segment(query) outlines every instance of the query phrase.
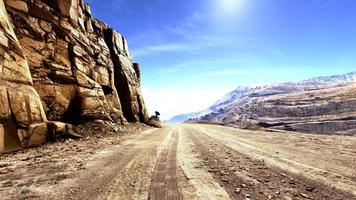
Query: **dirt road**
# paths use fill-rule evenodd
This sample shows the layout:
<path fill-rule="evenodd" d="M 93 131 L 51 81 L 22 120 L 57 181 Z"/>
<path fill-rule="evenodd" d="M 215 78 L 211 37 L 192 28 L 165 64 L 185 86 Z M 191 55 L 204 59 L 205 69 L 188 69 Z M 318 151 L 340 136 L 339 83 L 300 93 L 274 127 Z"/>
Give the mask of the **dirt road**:
<path fill-rule="evenodd" d="M 64 161 L 53 162 L 55 155 L 38 151 L 34 151 L 41 156 L 31 158 L 34 152 L 30 150 L 13 155 L 2 156 L 0 162 L 0 199 L 153 199 L 161 200 L 200 199 L 329 199 L 335 200 L 356 199 L 356 137 L 310 135 L 295 133 L 250 131 L 218 126 L 185 124 L 181 125 L 167 125 L 161 129 L 149 129 L 130 136 L 103 138 L 104 144 L 100 139 L 97 145 L 102 147 L 88 151 L 76 151 L 75 157 L 67 156 Z M 55 144 L 56 148 L 66 153 L 74 145 L 65 143 L 65 147 Z M 78 141 L 73 144 L 80 149 L 86 149 L 85 141 Z M 40 168 L 34 168 L 33 162 L 37 162 Z M 19 165 L 18 161 L 21 156 L 29 159 L 22 159 Z M 80 161 L 79 167 L 73 167 Z"/>

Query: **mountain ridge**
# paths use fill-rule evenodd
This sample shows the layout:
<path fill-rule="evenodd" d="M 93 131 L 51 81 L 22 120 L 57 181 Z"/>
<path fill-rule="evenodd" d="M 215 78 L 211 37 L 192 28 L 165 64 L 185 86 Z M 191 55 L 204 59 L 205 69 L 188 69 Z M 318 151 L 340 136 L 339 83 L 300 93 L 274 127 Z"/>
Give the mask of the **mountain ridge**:
<path fill-rule="evenodd" d="M 174 122 L 181 122 L 186 121 L 190 119 L 198 119 L 206 115 L 216 112 L 221 112 L 225 109 L 229 109 L 232 105 L 237 106 L 244 104 L 247 100 L 249 98 L 256 96 L 264 96 L 281 94 L 293 92 L 298 92 L 307 91 L 318 90 L 323 88 L 334 84 L 334 85 L 356 81 L 356 72 L 350 72 L 350 73 L 339 75 L 325 76 L 321 76 L 313 78 L 298 82 L 287 82 L 275 83 L 267 85 L 258 86 L 254 87 L 240 86 L 226 95 L 211 106 L 203 111 L 184 114 L 179 115 L 180 119 L 186 119 L 184 120 Z"/>

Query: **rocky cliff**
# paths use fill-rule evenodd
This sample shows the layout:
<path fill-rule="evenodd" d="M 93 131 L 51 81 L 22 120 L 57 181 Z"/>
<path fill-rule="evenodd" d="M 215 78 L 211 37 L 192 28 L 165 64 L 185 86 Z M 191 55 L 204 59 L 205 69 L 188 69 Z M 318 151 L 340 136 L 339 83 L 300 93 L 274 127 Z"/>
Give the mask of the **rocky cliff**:
<path fill-rule="evenodd" d="M 90 7 L 81 0 L 0 0 L 0 51 L 0 151 L 9 150 L 41 144 L 64 134 L 74 134 L 70 124 L 74 124 L 97 119 L 108 120 L 124 124 L 128 122 L 145 122 L 148 117 L 140 87 L 140 69 L 139 64 L 133 63 L 126 39 L 116 31 L 104 23 L 92 17 Z"/>

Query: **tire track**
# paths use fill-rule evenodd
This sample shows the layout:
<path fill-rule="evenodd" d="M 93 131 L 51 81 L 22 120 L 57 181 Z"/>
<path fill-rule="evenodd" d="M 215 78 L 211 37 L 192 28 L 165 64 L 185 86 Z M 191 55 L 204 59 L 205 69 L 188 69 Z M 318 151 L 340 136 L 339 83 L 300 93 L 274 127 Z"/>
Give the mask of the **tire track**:
<path fill-rule="evenodd" d="M 108 192 L 108 188 L 113 184 L 115 180 L 119 178 L 120 174 L 129 164 L 135 160 L 146 151 L 153 151 L 163 139 L 167 130 L 163 129 L 164 130 L 152 131 L 147 132 L 135 139 L 127 141 L 120 147 L 112 151 L 113 152 L 109 155 L 94 162 L 91 169 L 78 176 L 78 179 L 71 181 L 66 187 L 61 189 L 64 193 L 57 193 L 52 199 L 106 199 L 101 196 Z"/>
<path fill-rule="evenodd" d="M 178 137 L 178 133 L 176 130 L 169 136 L 170 138 L 168 144 L 164 145 L 159 155 L 154 173 L 152 177 L 150 190 L 149 197 L 150 200 L 162 200 L 166 199 L 173 200 L 178 200 L 182 199 L 181 196 L 178 185 L 177 164 L 177 155 Z"/>
<path fill-rule="evenodd" d="M 103 164 L 103 167 L 106 167 L 106 169 L 94 170 L 85 175 L 81 180 L 81 184 L 76 187 L 71 189 L 65 194 L 57 199 L 85 199 L 88 197 L 93 198 L 97 197 L 102 193 L 104 193 L 106 189 L 113 181 L 117 177 L 111 172 L 116 172 L 117 174 L 134 159 L 136 155 L 143 151 L 139 149 L 134 149 L 131 151 L 126 153 L 122 156 L 119 155 L 113 156 L 109 159 L 109 161 Z M 114 160 L 115 164 L 112 164 Z"/>
<path fill-rule="evenodd" d="M 180 178 L 179 182 L 180 190 L 183 199 L 194 200 L 231 200 L 228 193 L 224 189 L 214 178 L 202 165 L 197 152 L 193 150 L 195 144 L 188 137 L 188 132 L 180 126 L 177 128 L 179 132 L 179 138 L 177 155 L 178 165 L 181 170 L 179 170 Z"/>

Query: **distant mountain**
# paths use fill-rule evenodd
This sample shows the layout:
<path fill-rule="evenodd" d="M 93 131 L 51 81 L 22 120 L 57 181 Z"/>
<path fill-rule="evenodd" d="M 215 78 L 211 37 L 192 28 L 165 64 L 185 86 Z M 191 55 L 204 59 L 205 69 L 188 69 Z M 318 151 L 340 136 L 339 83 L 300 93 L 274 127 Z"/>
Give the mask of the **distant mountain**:
<path fill-rule="evenodd" d="M 345 116 L 353 118 L 354 116 L 353 110 L 356 110 L 356 105 L 345 112 L 339 112 L 341 109 L 336 106 L 344 106 L 348 107 L 356 102 L 352 102 L 356 95 L 354 87 L 356 80 L 356 72 L 352 72 L 344 75 L 318 77 L 299 82 L 287 82 L 255 87 L 239 87 L 225 96 L 210 107 L 203 111 L 194 113 L 179 115 L 181 121 L 188 119 L 192 119 L 189 121 L 199 121 L 214 122 L 237 125 L 241 127 L 264 125 L 270 127 L 283 124 L 300 122 L 300 120 L 309 120 L 314 123 L 321 122 L 318 117 L 322 117 L 328 112 L 335 120 L 340 116 Z M 335 100 L 326 97 L 326 95 L 332 96 L 329 91 L 333 91 L 341 97 L 334 96 Z M 334 104 L 329 103 L 340 99 L 346 102 L 347 106 L 342 102 L 338 102 Z M 344 90 L 335 92 L 335 87 Z M 308 117 L 308 112 L 316 114 Z M 326 111 L 324 112 L 317 112 L 318 109 Z M 339 94 L 341 91 L 346 93 Z M 315 121 L 311 120 L 314 116 Z M 317 130 L 319 129 L 309 125 L 312 127 Z M 289 105 L 285 105 L 287 101 Z M 294 101 L 294 98 L 299 99 Z M 337 130 L 342 130 L 342 127 Z"/>
<path fill-rule="evenodd" d="M 310 79 L 305 81 L 306 82 L 323 83 L 329 83 L 327 84 L 334 83 L 339 83 L 352 82 L 356 81 L 356 72 L 352 72 L 347 74 L 341 75 L 327 76 L 323 76 Z"/>
<path fill-rule="evenodd" d="M 237 89 L 231 92 L 215 103 L 215 104 L 208 108 L 202 111 L 189 113 L 185 114 L 182 114 L 175 116 L 167 121 L 167 122 L 174 123 L 179 123 L 184 122 L 190 119 L 194 119 L 199 118 L 205 115 L 209 114 L 213 112 L 217 112 L 220 109 L 225 107 L 230 104 L 234 103 L 234 100 L 237 99 L 242 98 L 245 93 L 251 90 L 251 88 L 245 87 L 238 87 Z"/>
<path fill-rule="evenodd" d="M 227 108 L 232 105 L 236 106 L 243 103 L 248 97 L 255 96 L 267 95 L 276 94 L 280 94 L 295 91 L 302 91 L 306 90 L 319 89 L 322 85 L 335 83 L 340 83 L 356 81 L 356 72 L 352 72 L 347 74 L 342 75 L 326 76 L 317 77 L 303 81 L 299 82 L 290 82 L 280 83 L 262 86 L 255 87 L 251 87 L 241 86 L 237 88 L 233 91 L 224 96 L 224 97 L 208 108 L 202 111 L 189 113 L 185 114 L 181 114 L 173 117 L 167 122 L 176 123 L 180 123 L 186 121 L 190 119 L 195 119 L 216 112 L 221 111 Z"/>
<path fill-rule="evenodd" d="M 195 112 L 191 113 L 183 114 L 175 116 L 167 121 L 167 122 L 172 123 L 180 123 L 188 120 L 194 118 L 200 117 L 199 112 Z"/>

